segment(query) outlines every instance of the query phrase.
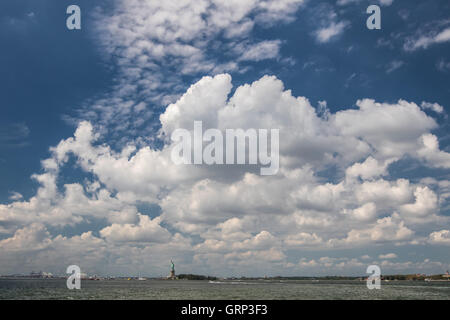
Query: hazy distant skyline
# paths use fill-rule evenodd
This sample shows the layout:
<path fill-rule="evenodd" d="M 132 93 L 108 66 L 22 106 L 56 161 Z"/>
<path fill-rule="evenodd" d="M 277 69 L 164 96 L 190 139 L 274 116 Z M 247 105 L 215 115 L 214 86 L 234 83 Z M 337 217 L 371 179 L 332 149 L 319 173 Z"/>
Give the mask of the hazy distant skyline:
<path fill-rule="evenodd" d="M 380 265 L 383 274 L 418 272 L 438 274 L 450 269 L 450 172 L 448 110 L 450 103 L 450 4 L 446 1 L 359 0 L 315 1 L 300 0 L 174 1 L 105 0 L 99 1 L 6 0 L 0 4 L 0 97 L 0 274 L 27 273 L 40 270 L 63 275 L 68 265 L 77 264 L 86 274 L 159 276 L 168 274 L 172 258 L 177 272 L 221 276 L 362 275 L 370 263 Z M 280 170 L 275 176 L 261 176 L 254 166 L 207 166 L 175 165 L 169 157 L 173 144 L 168 137 L 178 128 L 192 129 L 194 121 L 202 121 L 205 128 L 280 129 Z M 81 7 L 82 30 L 66 30 L 66 8 L 73 3 Z M 382 13 L 382 30 L 366 29 L 366 7 L 378 3 Z"/>

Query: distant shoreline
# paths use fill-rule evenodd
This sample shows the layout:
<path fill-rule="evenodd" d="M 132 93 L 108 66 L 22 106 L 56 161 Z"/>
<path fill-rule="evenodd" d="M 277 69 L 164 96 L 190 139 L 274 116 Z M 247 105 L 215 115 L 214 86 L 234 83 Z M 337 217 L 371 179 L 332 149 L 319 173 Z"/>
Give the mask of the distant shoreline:
<path fill-rule="evenodd" d="M 186 280 L 209 281 L 292 281 L 365 281 L 368 277 L 356 276 L 325 276 L 309 277 L 301 276 L 285 277 L 281 276 L 271 277 L 226 277 L 226 278 L 202 275 L 184 274 L 180 274 L 174 280 Z M 450 281 L 450 277 L 443 275 L 430 275 L 408 274 L 398 274 L 396 275 L 382 275 L 380 280 L 384 281 Z M 165 277 L 139 277 L 131 276 L 109 277 L 93 276 L 91 277 L 83 278 L 83 280 L 89 281 L 104 280 L 125 280 L 129 281 L 148 280 L 172 280 Z M 22 279 L 26 280 L 61 279 L 67 279 L 67 276 L 47 276 L 39 277 L 27 275 L 1 275 L 0 279 Z"/>

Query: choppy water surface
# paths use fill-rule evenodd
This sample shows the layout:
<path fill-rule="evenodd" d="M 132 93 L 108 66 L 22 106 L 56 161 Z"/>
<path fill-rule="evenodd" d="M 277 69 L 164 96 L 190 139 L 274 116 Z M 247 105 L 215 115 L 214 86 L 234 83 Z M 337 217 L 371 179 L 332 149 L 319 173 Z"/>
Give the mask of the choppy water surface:
<path fill-rule="evenodd" d="M 67 290 L 65 279 L 0 279 L 0 299 L 157 299 L 234 299 L 238 300 L 253 299 L 287 299 L 291 300 L 314 299 L 450 299 L 450 281 L 434 282 L 400 281 L 383 282 L 380 290 L 368 290 L 365 283 L 361 281 L 270 281 L 263 280 L 257 281 L 221 281 L 215 282 L 179 280 L 160 280 L 132 281 L 122 280 L 82 281 L 81 290 Z"/>

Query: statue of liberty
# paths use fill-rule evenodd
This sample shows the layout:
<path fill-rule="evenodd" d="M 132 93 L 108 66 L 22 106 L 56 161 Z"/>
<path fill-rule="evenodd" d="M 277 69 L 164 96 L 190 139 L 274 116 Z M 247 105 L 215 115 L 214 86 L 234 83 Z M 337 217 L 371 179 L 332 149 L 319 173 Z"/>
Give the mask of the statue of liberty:
<path fill-rule="evenodd" d="M 169 278 L 174 279 L 176 278 L 175 271 L 175 269 L 173 261 L 171 259 L 171 269 Z"/>

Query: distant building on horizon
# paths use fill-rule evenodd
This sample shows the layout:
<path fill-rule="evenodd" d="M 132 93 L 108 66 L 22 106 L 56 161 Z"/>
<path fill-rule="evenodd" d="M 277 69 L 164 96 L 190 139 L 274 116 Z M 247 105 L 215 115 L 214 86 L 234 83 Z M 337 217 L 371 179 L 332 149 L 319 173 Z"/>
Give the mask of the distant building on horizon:
<path fill-rule="evenodd" d="M 45 272 L 41 271 L 37 272 L 32 271 L 30 274 L 30 277 L 33 278 L 52 278 L 53 276 L 53 274 L 49 272 Z"/>
<path fill-rule="evenodd" d="M 447 269 L 446 274 L 442 275 L 443 278 L 447 278 L 447 280 L 450 280 L 450 275 L 448 270 Z"/>

